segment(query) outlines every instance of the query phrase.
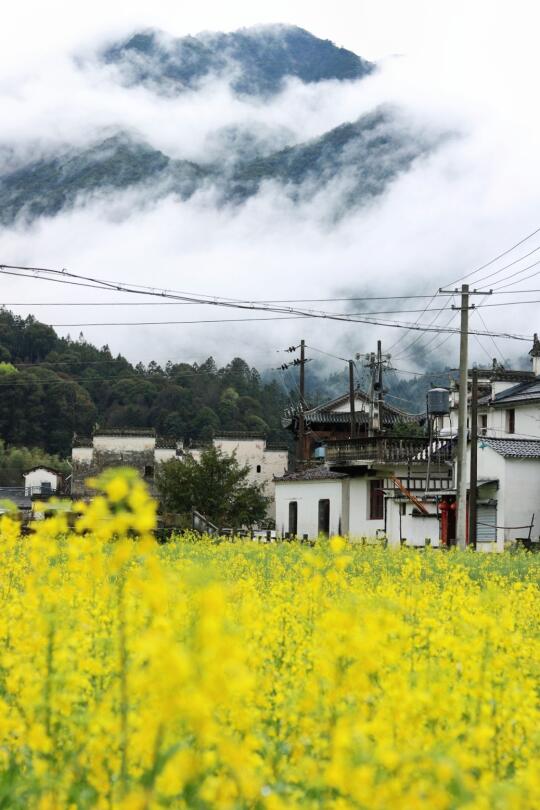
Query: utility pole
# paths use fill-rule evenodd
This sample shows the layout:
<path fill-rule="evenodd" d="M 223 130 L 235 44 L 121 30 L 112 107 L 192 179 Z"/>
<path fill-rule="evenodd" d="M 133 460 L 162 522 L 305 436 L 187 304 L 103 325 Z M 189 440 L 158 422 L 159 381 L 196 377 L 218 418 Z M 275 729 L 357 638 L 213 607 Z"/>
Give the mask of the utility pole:
<path fill-rule="evenodd" d="M 355 404 L 354 368 L 354 361 L 349 359 L 349 390 L 350 412 L 350 438 L 354 439 L 356 435 L 356 427 Z"/>
<path fill-rule="evenodd" d="M 468 284 L 462 284 L 461 291 L 461 306 L 456 308 L 453 304 L 452 309 L 461 310 L 460 339 L 459 391 L 458 410 L 458 436 L 457 459 L 457 512 L 456 535 L 458 546 L 461 550 L 465 550 L 467 543 L 467 417 L 468 391 L 468 348 L 469 326 L 469 309 L 474 308 L 469 306 L 469 295 L 490 295 L 492 291 L 470 291 Z M 459 290 L 447 291 L 439 288 L 439 293 L 455 295 Z"/>
<path fill-rule="evenodd" d="M 375 355 L 373 352 L 366 355 L 367 365 L 370 369 L 370 386 L 369 409 L 368 434 L 370 437 L 374 435 L 374 408 L 375 386 Z"/>
<path fill-rule="evenodd" d="M 382 344 L 380 340 L 377 341 L 377 354 L 372 352 L 365 355 L 365 362 L 364 367 L 369 368 L 371 373 L 370 399 L 369 420 L 369 435 L 372 436 L 381 429 L 382 425 L 381 408 L 384 398 L 383 373 L 384 366 L 392 358 L 390 354 L 382 355 Z"/>
<path fill-rule="evenodd" d="M 478 369 L 474 368 L 472 374 L 471 409 L 470 436 L 470 480 L 469 503 L 469 544 L 476 549 L 477 533 L 477 456 L 478 448 L 477 444 L 478 434 Z"/>
<path fill-rule="evenodd" d="M 458 405 L 458 460 L 457 473 L 458 507 L 456 527 L 457 540 L 459 548 L 463 551 L 466 547 L 467 495 L 467 411 L 468 389 L 468 346 L 469 314 L 469 285 L 462 284 L 461 309 L 460 342 L 459 400 Z"/>
<path fill-rule="evenodd" d="M 377 357 L 376 362 L 375 385 L 376 399 L 374 405 L 374 415 L 373 426 L 374 430 L 380 430 L 382 422 L 381 415 L 381 407 L 384 395 L 383 386 L 383 369 L 382 344 L 379 339 L 377 342 Z"/>
<path fill-rule="evenodd" d="M 305 419 L 304 415 L 305 401 L 305 373 L 304 369 L 306 360 L 305 359 L 305 341 L 303 338 L 300 344 L 300 362 L 299 385 L 300 400 L 299 407 L 299 418 L 298 441 L 299 446 L 298 459 L 300 461 L 305 461 Z"/>
<path fill-rule="evenodd" d="M 300 400 L 298 406 L 298 426 L 297 449 L 297 460 L 302 463 L 305 459 L 305 417 L 304 412 L 306 407 L 305 392 L 305 364 L 310 361 L 305 356 L 305 352 L 306 344 L 303 338 L 298 346 L 291 346 L 284 351 L 291 353 L 295 352 L 300 348 L 300 358 L 295 358 L 292 362 L 282 364 L 280 370 L 284 371 L 293 366 L 299 366 L 300 371 L 299 376 L 299 394 Z"/>

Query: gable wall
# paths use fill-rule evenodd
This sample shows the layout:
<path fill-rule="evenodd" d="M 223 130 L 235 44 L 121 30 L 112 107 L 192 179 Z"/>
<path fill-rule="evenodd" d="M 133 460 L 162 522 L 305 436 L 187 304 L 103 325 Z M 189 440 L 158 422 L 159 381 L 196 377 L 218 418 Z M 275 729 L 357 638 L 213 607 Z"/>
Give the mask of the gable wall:
<path fill-rule="evenodd" d="M 318 535 L 318 505 L 320 499 L 330 499 L 330 534 L 338 534 L 342 516 L 343 496 L 342 485 L 347 479 L 332 479 L 325 481 L 277 481 L 275 487 L 276 509 L 276 530 L 282 536 L 288 532 L 289 520 L 289 504 L 292 500 L 298 503 L 298 536 L 302 537 L 306 533 L 310 539 L 315 539 Z"/>

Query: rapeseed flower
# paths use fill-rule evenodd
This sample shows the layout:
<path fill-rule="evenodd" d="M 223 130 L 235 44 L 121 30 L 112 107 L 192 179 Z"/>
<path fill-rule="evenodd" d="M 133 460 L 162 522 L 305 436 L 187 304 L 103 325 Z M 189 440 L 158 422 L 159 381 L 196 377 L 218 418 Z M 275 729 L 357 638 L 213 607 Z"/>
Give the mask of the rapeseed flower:
<path fill-rule="evenodd" d="M 188 535 L 160 547 L 153 538 L 157 508 L 135 473 L 116 470 L 94 481 L 97 493 L 91 503 L 41 505 L 46 519 L 34 521 L 32 534 L 22 538 L 15 514 L 0 516 L 0 766 L 5 805 L 15 809 L 148 810 L 161 807 L 275 810 L 372 808 L 497 810 L 540 807 L 540 710 L 538 692 L 540 673 L 540 560 L 535 555 L 482 555 L 383 549 L 334 537 L 311 548 L 296 543 L 261 545 L 246 540 L 220 544 Z"/>

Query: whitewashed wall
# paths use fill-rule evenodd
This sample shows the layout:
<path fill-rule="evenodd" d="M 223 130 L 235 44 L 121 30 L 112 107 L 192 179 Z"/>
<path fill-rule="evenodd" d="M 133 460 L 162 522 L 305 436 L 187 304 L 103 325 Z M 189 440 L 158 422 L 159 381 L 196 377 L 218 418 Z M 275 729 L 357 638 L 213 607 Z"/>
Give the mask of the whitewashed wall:
<path fill-rule="evenodd" d="M 400 537 L 405 538 L 408 546 L 424 546 L 427 537 L 431 542 L 431 546 L 436 547 L 440 546 L 440 527 L 435 503 L 425 504 L 430 512 L 429 516 L 412 515 L 415 508 L 414 503 L 388 498 L 387 505 L 387 536 L 389 545 L 395 547 L 400 546 Z M 400 532 L 400 508 L 403 503 L 405 507 L 405 514 L 401 516 L 401 536 Z"/>
<path fill-rule="evenodd" d="M 368 538 L 375 538 L 378 530 L 384 530 L 384 518 L 380 520 L 373 520 L 369 519 L 369 509 L 370 491 L 369 478 L 350 478 L 349 535 L 351 539 Z M 381 473 L 380 476 L 383 480 L 388 473 Z"/>
<path fill-rule="evenodd" d="M 73 447 L 72 450 L 72 461 L 76 462 L 90 465 L 92 461 L 93 457 L 93 447 Z"/>
<path fill-rule="evenodd" d="M 369 406 L 364 399 L 358 395 L 356 395 L 355 400 L 355 413 L 366 412 L 366 414 L 369 410 Z M 332 412 L 341 413 L 350 413 L 350 403 L 348 399 L 346 401 L 330 409 Z"/>
<path fill-rule="evenodd" d="M 275 518 L 275 492 L 274 477 L 281 477 L 288 470 L 288 454 L 286 450 L 267 450 L 265 439 L 226 439 L 217 437 L 213 442 L 214 446 L 227 456 L 236 453 L 237 462 L 242 466 L 248 466 L 250 471 L 247 482 L 257 484 L 262 486 L 264 493 L 270 500 L 268 512 L 270 517 Z M 202 451 L 199 449 L 188 450 L 192 455 L 199 462 Z"/>
<path fill-rule="evenodd" d="M 37 468 L 39 469 L 32 470 L 24 475 L 25 483 L 25 488 L 28 492 L 35 488 L 39 488 L 43 484 L 50 484 L 52 491 L 56 490 L 60 480 L 60 476 L 53 472 L 44 468 Z"/>
<path fill-rule="evenodd" d="M 318 509 L 319 499 L 330 499 L 330 534 L 338 534 L 342 515 L 343 483 L 348 483 L 347 479 L 332 479 L 325 481 L 277 481 L 275 488 L 276 518 L 276 529 L 281 536 L 289 531 L 289 504 L 292 500 L 298 503 L 298 518 L 297 533 L 300 537 L 306 533 L 311 540 L 318 536 Z"/>
<path fill-rule="evenodd" d="M 537 539 L 540 535 L 540 459 L 523 459 L 507 458 L 506 463 L 505 485 L 502 495 L 498 500 L 504 502 L 504 524 L 498 517 L 498 524 L 508 526 L 524 526 L 530 523 L 532 514 L 536 516 L 531 536 Z M 506 530 L 503 535 L 506 540 L 514 539 L 520 537 L 527 537 L 527 529 L 519 530 Z"/>
<path fill-rule="evenodd" d="M 497 525 L 501 528 L 497 529 L 497 541 L 495 550 L 503 551 L 505 541 L 527 536 L 527 530 L 509 528 L 516 526 L 524 526 L 530 523 L 531 515 L 535 515 L 532 537 L 540 537 L 540 459 L 505 458 L 487 446 L 482 447 L 480 440 L 478 452 L 478 479 L 498 479 L 498 490 L 493 489 L 492 495 L 497 498 Z"/>
<path fill-rule="evenodd" d="M 93 445 L 96 450 L 108 452 L 117 452 L 121 453 L 130 451 L 137 452 L 141 452 L 154 449 L 156 441 L 155 436 L 127 436 L 105 435 L 97 435 L 93 437 Z"/>
<path fill-rule="evenodd" d="M 506 463 L 505 458 L 487 446 L 482 447 L 481 438 L 478 443 L 478 451 L 477 455 L 478 463 L 477 476 L 479 481 L 492 479 L 498 481 L 498 489 L 484 490 L 483 494 L 492 495 L 497 498 L 497 525 L 502 526 L 506 525 L 504 493 L 506 488 Z M 504 550 L 505 531 L 498 528 L 496 533 L 497 539 L 495 546 L 486 544 L 481 549 L 500 551 Z M 469 447 L 467 465 L 468 486 L 470 486 L 470 449 Z"/>
<path fill-rule="evenodd" d="M 529 405 L 515 405 L 515 434 L 507 434 L 506 414 L 506 410 L 514 407 L 510 402 L 507 408 L 493 408 L 488 410 L 488 416 L 487 425 L 489 434 L 490 428 L 493 432 L 491 435 L 502 438 L 514 435 L 515 438 L 536 437 L 540 438 L 540 407 Z"/>
<path fill-rule="evenodd" d="M 176 448 L 155 448 L 154 455 L 155 463 L 158 464 L 176 458 Z"/>

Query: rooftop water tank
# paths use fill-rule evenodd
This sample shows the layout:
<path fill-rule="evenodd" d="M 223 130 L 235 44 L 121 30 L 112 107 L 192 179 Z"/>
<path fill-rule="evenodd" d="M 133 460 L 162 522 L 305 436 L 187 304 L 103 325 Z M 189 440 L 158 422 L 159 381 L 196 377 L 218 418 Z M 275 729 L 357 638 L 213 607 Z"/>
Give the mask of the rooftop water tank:
<path fill-rule="evenodd" d="M 441 416 L 449 413 L 449 393 L 447 389 L 439 387 L 437 388 L 433 388 L 428 391 L 428 411 L 431 416 Z"/>

